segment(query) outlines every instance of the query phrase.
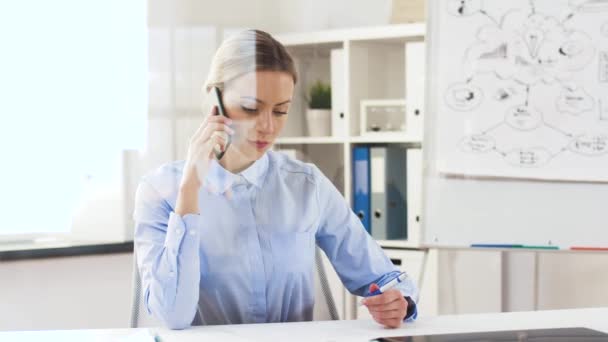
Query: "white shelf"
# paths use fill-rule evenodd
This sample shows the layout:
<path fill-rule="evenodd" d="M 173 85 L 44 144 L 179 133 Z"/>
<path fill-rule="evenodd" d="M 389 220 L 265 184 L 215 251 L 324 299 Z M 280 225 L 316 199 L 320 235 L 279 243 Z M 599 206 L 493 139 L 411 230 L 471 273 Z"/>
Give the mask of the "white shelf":
<path fill-rule="evenodd" d="M 388 39 L 411 38 L 420 38 L 424 37 L 426 30 L 426 25 L 423 23 L 415 23 L 411 24 L 405 24 L 358 28 L 329 30 L 312 32 L 294 33 L 284 33 L 275 35 L 276 38 L 286 46 L 292 46 L 318 44 L 341 43 L 346 41 L 381 40 Z"/>
<path fill-rule="evenodd" d="M 281 137 L 276 140 L 276 144 L 303 144 L 301 145 L 310 144 L 340 144 L 348 142 L 355 143 L 412 143 L 417 144 L 421 143 L 421 137 L 412 137 L 401 134 L 377 134 L 379 135 L 360 136 L 347 138 L 343 137 Z"/>
<path fill-rule="evenodd" d="M 276 140 L 276 144 L 338 144 L 346 142 L 346 138 L 342 137 L 281 137 Z"/>
<path fill-rule="evenodd" d="M 351 143 L 421 143 L 421 138 L 409 136 L 402 133 L 380 133 L 376 134 L 371 134 L 363 136 L 351 137 L 350 140 Z"/>
<path fill-rule="evenodd" d="M 376 240 L 377 243 L 383 248 L 395 248 L 412 249 L 423 249 L 419 246 L 414 245 L 406 240 Z"/>

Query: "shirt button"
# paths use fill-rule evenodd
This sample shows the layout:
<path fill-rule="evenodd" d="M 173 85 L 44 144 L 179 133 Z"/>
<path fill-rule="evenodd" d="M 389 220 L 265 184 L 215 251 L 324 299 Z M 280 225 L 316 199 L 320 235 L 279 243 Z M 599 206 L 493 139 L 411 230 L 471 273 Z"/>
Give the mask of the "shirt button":
<path fill-rule="evenodd" d="M 189 235 L 193 235 L 192 236 L 196 235 L 196 231 L 193 229 L 189 231 Z"/>

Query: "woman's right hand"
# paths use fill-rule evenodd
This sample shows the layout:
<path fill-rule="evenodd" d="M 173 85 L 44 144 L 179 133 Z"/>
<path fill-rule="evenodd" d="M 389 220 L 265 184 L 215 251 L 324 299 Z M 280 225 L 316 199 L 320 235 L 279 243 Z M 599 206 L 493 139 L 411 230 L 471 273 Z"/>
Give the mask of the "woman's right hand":
<path fill-rule="evenodd" d="M 234 134 L 234 130 L 228 126 L 233 122 L 228 118 L 217 114 L 217 107 L 214 107 L 212 113 L 205 119 L 196 132 L 190 139 L 187 155 L 179 190 L 175 212 L 182 216 L 189 213 L 198 213 L 198 193 L 201 187 L 204 182 L 209 168 L 210 162 L 214 157 L 216 145 L 221 151 L 225 151 L 227 143 L 227 134 L 231 135 Z"/>

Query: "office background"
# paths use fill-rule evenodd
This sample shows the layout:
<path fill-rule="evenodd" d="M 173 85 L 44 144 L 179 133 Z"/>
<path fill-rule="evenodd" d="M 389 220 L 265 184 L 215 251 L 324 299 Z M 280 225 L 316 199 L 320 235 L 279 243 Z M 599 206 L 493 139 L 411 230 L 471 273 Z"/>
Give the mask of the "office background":
<path fill-rule="evenodd" d="M 138 176 L 156 165 L 183 156 L 184 142 L 173 135 L 180 129 L 172 116 L 187 118 L 194 116 L 198 105 L 198 92 L 192 85 L 204 80 L 213 49 L 226 34 L 245 27 L 255 27 L 274 33 L 301 32 L 386 25 L 390 23 L 391 1 L 281 1 L 275 0 L 214 2 L 212 6 L 208 1 L 151 1 L 147 2 L 149 33 L 149 72 L 156 77 L 151 80 L 150 103 L 147 145 L 149 153 L 143 155 L 137 152 L 126 153 L 120 164 L 125 175 L 103 193 L 107 207 L 95 206 L 85 217 L 90 218 L 74 232 L 81 238 L 96 241 L 127 241 L 131 238 L 129 214 L 132 209 L 132 195 Z M 608 275 L 603 271 L 608 263 L 608 255 L 593 253 L 542 253 L 520 252 L 507 254 L 491 251 L 443 250 L 433 252 L 426 270 L 435 286 L 428 281 L 425 285 L 435 290 L 426 296 L 434 296 L 433 305 L 423 315 L 469 313 L 607 306 Z M 131 253 L 126 252 L 88 256 L 0 261 L 0 330 L 127 327 L 129 318 L 132 265 Z M 153 51 L 171 51 L 175 46 L 154 45 L 168 41 L 153 37 L 178 32 L 175 37 L 189 39 L 203 34 L 210 46 L 198 47 L 189 55 L 208 59 L 200 64 L 188 58 L 177 62 L 175 69 L 162 69 L 163 63 L 172 63 Z M 109 218 L 98 213 L 105 211 L 119 214 Z M 180 44 L 179 40 L 169 39 L 170 44 Z M 120 1 L 112 4 L 120 11 Z M 352 318 L 352 313 L 343 313 L 344 317 Z"/>

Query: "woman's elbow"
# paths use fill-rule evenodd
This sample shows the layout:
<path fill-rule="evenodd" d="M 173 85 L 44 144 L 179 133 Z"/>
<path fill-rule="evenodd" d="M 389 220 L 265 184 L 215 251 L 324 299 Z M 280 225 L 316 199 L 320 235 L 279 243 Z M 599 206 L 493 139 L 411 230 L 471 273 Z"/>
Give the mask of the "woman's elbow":
<path fill-rule="evenodd" d="M 159 315 L 155 315 L 161 322 L 166 328 L 173 330 L 181 330 L 189 328 L 192 324 L 193 319 L 193 315 L 186 314 L 177 312 L 168 312 L 170 313 L 165 312 L 165 313 Z"/>
<path fill-rule="evenodd" d="M 175 330 L 181 330 L 189 328 L 191 326 L 192 320 L 185 319 L 181 317 L 175 317 L 178 315 L 170 315 L 165 321 L 164 319 L 164 324 L 168 329 Z"/>
<path fill-rule="evenodd" d="M 152 300 L 148 307 L 149 312 L 163 325 L 169 329 L 176 330 L 182 330 L 190 327 L 194 319 L 196 312 L 196 306 L 193 308 L 178 308 L 174 306 L 173 308 L 168 308 L 158 304 L 161 302 L 154 303 Z"/>

